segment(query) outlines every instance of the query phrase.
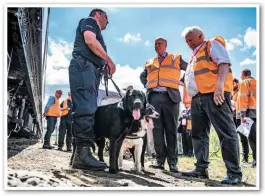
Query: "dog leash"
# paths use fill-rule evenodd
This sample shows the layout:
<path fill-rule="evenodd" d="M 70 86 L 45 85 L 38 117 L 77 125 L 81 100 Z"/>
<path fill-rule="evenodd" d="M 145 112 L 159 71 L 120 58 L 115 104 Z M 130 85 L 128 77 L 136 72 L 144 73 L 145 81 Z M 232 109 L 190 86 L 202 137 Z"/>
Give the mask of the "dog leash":
<path fill-rule="evenodd" d="M 119 88 L 112 78 L 112 75 L 109 74 L 109 68 L 107 64 L 106 64 L 102 67 L 101 74 L 103 75 L 104 83 L 105 88 L 106 96 L 108 96 L 108 80 L 109 78 L 112 82 L 117 91 L 121 98 L 123 98 L 123 97 Z"/>

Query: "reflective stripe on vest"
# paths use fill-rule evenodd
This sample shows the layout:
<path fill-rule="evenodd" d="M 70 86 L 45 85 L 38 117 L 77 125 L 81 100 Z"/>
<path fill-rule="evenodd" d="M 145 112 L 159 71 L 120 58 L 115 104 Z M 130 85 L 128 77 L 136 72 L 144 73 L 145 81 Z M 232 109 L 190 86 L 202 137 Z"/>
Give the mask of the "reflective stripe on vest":
<path fill-rule="evenodd" d="M 223 38 L 221 37 L 216 37 L 204 43 L 197 53 L 196 56 L 196 61 L 194 65 L 194 71 L 195 79 L 198 89 L 199 92 L 203 94 L 206 93 L 211 93 L 215 91 L 217 79 L 218 79 L 218 67 L 216 63 L 214 63 L 210 55 L 211 42 L 215 40 L 219 42 L 224 46 L 225 46 L 225 42 Z M 229 68 L 229 72 L 228 73 L 225 81 L 224 90 L 231 93 L 232 91 L 233 77 L 231 68 Z"/>
<path fill-rule="evenodd" d="M 49 116 L 60 117 L 60 113 L 61 111 L 59 101 L 59 99 L 55 96 L 54 95 L 55 99 L 55 103 L 51 105 L 47 112 L 46 111 L 46 116 Z"/>
<path fill-rule="evenodd" d="M 147 77 L 147 87 L 148 89 L 157 87 L 158 85 L 164 87 L 168 87 L 176 89 L 178 89 L 179 85 L 178 81 L 180 77 L 180 55 L 167 54 L 167 55 L 160 65 L 157 57 L 154 58 L 146 63 Z"/>

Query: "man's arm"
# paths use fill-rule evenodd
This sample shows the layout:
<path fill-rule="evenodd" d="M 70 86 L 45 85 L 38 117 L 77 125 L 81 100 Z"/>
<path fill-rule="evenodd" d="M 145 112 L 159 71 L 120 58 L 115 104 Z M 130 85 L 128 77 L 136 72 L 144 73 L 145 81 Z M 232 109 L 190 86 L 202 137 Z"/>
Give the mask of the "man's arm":
<path fill-rule="evenodd" d="M 218 65 L 219 69 L 218 72 L 218 77 L 216 87 L 214 94 L 214 100 L 217 106 L 219 104 L 221 105 L 224 101 L 225 100 L 224 95 L 224 84 L 231 64 L 230 59 L 228 53 L 226 49 L 222 44 L 217 41 L 213 41 L 211 47 L 210 51 L 213 62 L 214 62 Z"/>
<path fill-rule="evenodd" d="M 54 105 L 55 100 L 54 96 L 50 96 L 44 110 L 44 114 L 46 114 L 48 110 L 51 106 L 53 103 Z"/>
<path fill-rule="evenodd" d="M 88 18 L 80 22 L 81 33 L 82 32 L 84 36 L 85 42 L 90 49 L 98 56 L 100 57 L 108 63 L 110 64 L 114 64 L 113 63 L 111 59 L 105 51 L 103 47 L 102 47 L 100 43 L 96 38 L 96 33 L 98 30 L 97 24 L 94 18 Z"/>
<path fill-rule="evenodd" d="M 180 58 L 180 69 L 184 71 L 186 71 L 188 63 L 182 59 L 182 55 Z M 183 83 L 184 83 L 185 75 L 185 73 L 182 78 L 179 80 Z"/>
<path fill-rule="evenodd" d="M 146 87 L 147 79 L 147 71 L 145 68 L 144 71 L 140 74 L 140 78 L 141 82 L 144 86 L 145 87 Z"/>

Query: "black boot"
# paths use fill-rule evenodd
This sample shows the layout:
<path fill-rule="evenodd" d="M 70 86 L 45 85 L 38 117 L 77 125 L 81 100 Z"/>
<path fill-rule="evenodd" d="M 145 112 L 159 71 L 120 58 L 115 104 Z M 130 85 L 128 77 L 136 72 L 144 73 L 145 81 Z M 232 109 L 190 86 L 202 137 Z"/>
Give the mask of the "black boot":
<path fill-rule="evenodd" d="M 202 169 L 198 170 L 200 169 L 196 169 L 190 172 L 182 172 L 183 177 L 184 176 L 197 178 L 208 179 L 209 179 L 209 177 L 208 170 L 206 169 Z"/>
<path fill-rule="evenodd" d="M 233 176 L 228 176 L 223 180 L 221 182 L 222 184 L 226 184 L 235 185 L 243 183 L 242 182 L 242 177 L 238 176 L 239 177 Z"/>
<path fill-rule="evenodd" d="M 43 145 L 43 149 L 53 149 L 54 147 L 55 146 L 51 146 L 50 143 L 50 142 L 45 141 Z"/>
<path fill-rule="evenodd" d="M 107 168 L 107 167 L 106 163 L 99 161 L 93 156 L 91 152 L 90 147 L 88 144 L 86 145 L 77 144 L 73 159 L 72 164 L 72 168 L 78 169 L 95 170 L 103 170 Z"/>

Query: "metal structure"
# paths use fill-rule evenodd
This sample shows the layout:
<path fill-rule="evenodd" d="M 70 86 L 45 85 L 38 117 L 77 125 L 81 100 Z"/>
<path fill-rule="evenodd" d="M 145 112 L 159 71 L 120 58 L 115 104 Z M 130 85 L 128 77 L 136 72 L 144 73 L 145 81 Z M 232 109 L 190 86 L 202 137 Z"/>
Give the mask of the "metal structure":
<path fill-rule="evenodd" d="M 8 74 L 7 78 L 8 82 L 8 90 L 7 94 L 8 98 L 8 136 L 16 135 L 18 137 L 32 137 L 41 138 L 42 134 L 42 102 L 44 94 L 44 81 L 46 66 L 47 45 L 48 37 L 49 8 L 20 8 L 10 7 L 7 14 L 8 26 L 8 41 L 7 68 Z"/>

